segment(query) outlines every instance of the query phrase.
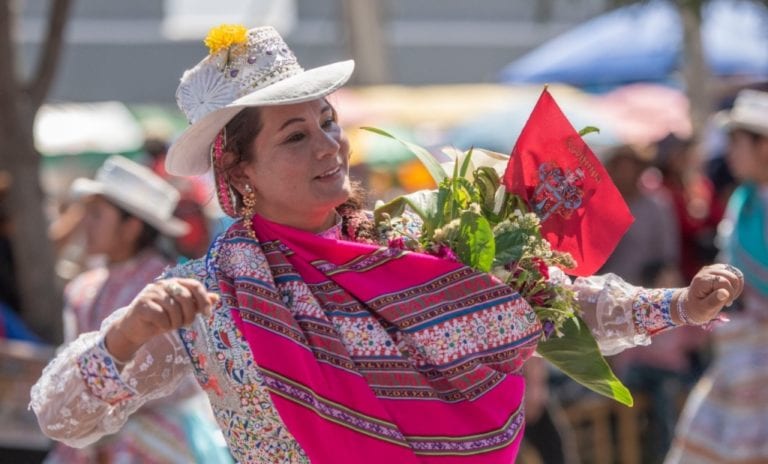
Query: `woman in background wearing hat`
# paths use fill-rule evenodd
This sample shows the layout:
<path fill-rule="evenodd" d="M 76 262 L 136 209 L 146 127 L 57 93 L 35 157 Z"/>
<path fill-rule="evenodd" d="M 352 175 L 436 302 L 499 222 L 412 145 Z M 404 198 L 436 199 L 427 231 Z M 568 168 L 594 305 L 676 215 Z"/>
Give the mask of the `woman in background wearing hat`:
<path fill-rule="evenodd" d="M 31 403 L 45 432 L 60 441 L 85 443 L 119 428 L 125 417 L 147 400 L 167 393 L 185 374 L 192 372 L 206 391 L 235 459 L 242 462 L 285 463 L 513 463 L 522 434 L 524 381 L 519 372 L 543 331 L 530 306 L 514 290 L 489 276 L 452 261 L 381 246 L 371 217 L 362 210 L 348 178 L 349 143 L 326 96 L 343 85 L 351 75 L 354 63 L 346 61 L 304 71 L 275 29 L 228 26 L 213 30 L 205 41 L 212 53 L 183 76 L 176 97 L 191 124 L 170 149 L 166 162 L 169 173 L 194 176 L 213 168 L 217 196 L 224 211 L 240 219 L 213 243 L 206 257 L 175 268 L 144 289 L 97 332 L 84 335 L 54 360 L 33 390 Z M 717 265 L 702 271 L 687 289 L 638 289 L 613 276 L 582 279 L 575 284 L 585 299 L 584 308 L 606 353 L 648 341 L 649 335 L 680 323 L 706 323 L 740 292 L 741 282 L 735 271 Z M 59 410 L 62 405 L 76 412 L 76 424 Z"/>
<path fill-rule="evenodd" d="M 724 260 L 744 270 L 745 287 L 740 310 L 732 314 L 730 323 L 716 328 L 713 333 L 715 346 L 714 360 L 689 397 L 678 424 L 675 442 L 665 462 L 669 464 L 686 463 L 706 464 L 711 463 L 768 463 L 768 343 L 768 213 L 768 92 L 744 90 L 737 95 L 732 111 L 720 115 L 729 134 L 727 161 L 732 174 L 742 182 L 730 198 L 725 217 L 718 229 Z"/>
<path fill-rule="evenodd" d="M 115 309 L 128 305 L 138 292 L 174 263 L 159 250 L 156 243 L 161 236 L 176 237 L 187 232 L 188 224 L 171 216 L 180 195 L 174 188 L 148 169 L 124 157 L 114 156 L 107 159 L 98 171 L 94 180 L 79 178 L 72 185 L 73 198 L 85 204 L 83 224 L 86 237 L 86 253 L 90 256 L 101 256 L 106 264 L 89 270 L 76 277 L 65 289 L 65 340 L 70 343 L 80 334 L 99 330 L 101 324 Z M 78 449 L 59 444 L 47 457 L 46 463 L 86 463 L 109 462 L 142 463 L 228 463 L 232 460 L 216 435 L 217 429 L 202 391 L 195 383 L 187 381 L 173 396 L 147 404 L 134 414 L 117 434 L 105 437 L 93 445 Z"/>

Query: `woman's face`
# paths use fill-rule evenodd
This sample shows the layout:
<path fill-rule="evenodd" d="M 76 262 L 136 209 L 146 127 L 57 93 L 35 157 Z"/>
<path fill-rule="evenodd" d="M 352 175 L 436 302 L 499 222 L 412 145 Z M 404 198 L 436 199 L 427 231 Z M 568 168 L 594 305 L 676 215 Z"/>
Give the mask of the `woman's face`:
<path fill-rule="evenodd" d="M 639 161 L 627 155 L 621 154 L 617 154 L 605 164 L 605 168 L 617 188 L 624 197 L 628 199 L 634 195 L 637 188 L 637 184 L 644 168 Z"/>
<path fill-rule="evenodd" d="M 735 178 L 742 180 L 756 180 L 757 175 L 761 170 L 761 166 L 759 166 L 759 158 L 756 152 L 756 147 L 755 138 L 747 132 L 737 130 L 729 133 L 729 141 L 727 161 L 729 167 Z"/>
<path fill-rule="evenodd" d="M 129 258 L 133 251 L 135 237 L 133 237 L 133 227 L 126 226 L 127 222 L 119 209 L 102 197 L 97 195 L 86 200 L 83 224 L 86 236 L 86 253 L 90 255 L 105 255 L 112 262 L 118 261 Z"/>
<path fill-rule="evenodd" d="M 320 228 L 327 226 L 335 207 L 344 202 L 351 192 L 348 174 L 349 143 L 336 121 L 334 111 L 324 98 L 304 103 L 261 108 L 261 130 L 250 147 L 249 160 L 242 170 L 256 193 L 256 212 L 272 221 L 308 229 Z"/>

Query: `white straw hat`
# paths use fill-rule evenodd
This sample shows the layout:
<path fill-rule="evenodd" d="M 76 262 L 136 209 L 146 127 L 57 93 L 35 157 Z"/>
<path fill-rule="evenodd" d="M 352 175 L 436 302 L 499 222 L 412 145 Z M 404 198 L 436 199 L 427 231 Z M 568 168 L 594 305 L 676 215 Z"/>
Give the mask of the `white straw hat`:
<path fill-rule="evenodd" d="M 176 175 L 197 175 L 205 173 L 210 165 L 210 147 L 216 136 L 227 123 L 245 107 L 260 106 L 273 106 L 310 101 L 328 95 L 346 83 L 353 72 L 354 64 L 352 60 L 339 62 L 305 71 L 276 30 L 271 27 L 261 27 L 248 30 L 241 26 L 222 26 L 211 31 L 205 41 L 211 50 L 210 54 L 194 67 L 183 74 L 176 95 L 178 106 L 186 115 L 190 125 L 171 146 L 166 158 L 166 171 Z"/>
<path fill-rule="evenodd" d="M 160 233 L 173 237 L 184 235 L 189 229 L 189 224 L 173 216 L 180 194 L 175 188 L 148 168 L 121 156 L 114 155 L 108 158 L 96 173 L 95 179 L 79 178 L 74 181 L 71 187 L 71 194 L 75 199 L 93 195 L 101 195 L 117 206 L 157 229 Z"/>
<path fill-rule="evenodd" d="M 739 92 L 734 102 L 734 106 L 731 110 L 718 113 L 718 119 L 726 129 L 731 130 L 741 129 L 760 134 L 768 137 L 768 92 L 746 89 Z"/>

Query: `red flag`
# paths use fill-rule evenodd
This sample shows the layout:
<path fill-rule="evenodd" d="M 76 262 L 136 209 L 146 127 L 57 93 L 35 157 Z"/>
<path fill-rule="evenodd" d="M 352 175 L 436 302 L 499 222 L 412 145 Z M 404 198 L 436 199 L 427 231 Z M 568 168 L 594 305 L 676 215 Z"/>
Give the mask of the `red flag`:
<path fill-rule="evenodd" d="M 582 276 L 594 274 L 605 262 L 634 220 L 625 202 L 602 165 L 566 118 L 550 94 L 545 88 L 524 127 L 512 152 L 503 180 L 506 190 L 522 197 L 533 211 L 537 213 L 541 220 L 543 235 L 555 249 L 571 253 L 577 264 L 576 268 L 567 270 L 570 274 Z"/>

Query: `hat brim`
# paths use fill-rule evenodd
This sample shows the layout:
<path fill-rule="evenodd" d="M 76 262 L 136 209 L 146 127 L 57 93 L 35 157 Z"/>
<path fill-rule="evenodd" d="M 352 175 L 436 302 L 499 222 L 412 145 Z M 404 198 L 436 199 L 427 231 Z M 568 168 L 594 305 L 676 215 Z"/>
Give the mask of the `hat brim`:
<path fill-rule="evenodd" d="M 762 135 L 768 137 L 768 123 L 761 124 L 757 122 L 738 118 L 734 118 L 731 112 L 727 110 L 718 112 L 715 116 L 715 122 L 722 128 L 727 131 L 742 130 Z"/>
<path fill-rule="evenodd" d="M 70 189 L 70 196 L 76 200 L 91 196 L 98 195 L 105 197 L 107 200 L 158 230 L 161 234 L 173 237 L 183 236 L 189 231 L 190 227 L 188 223 L 177 218 L 161 218 L 144 209 L 122 199 L 114 194 L 105 184 L 91 179 L 83 178 L 78 178 L 73 183 Z"/>
<path fill-rule="evenodd" d="M 347 60 L 307 70 L 241 97 L 225 107 L 210 113 L 193 124 L 182 133 L 169 149 L 165 162 L 166 172 L 181 176 L 190 176 L 204 174 L 210 167 L 209 153 L 211 144 L 223 127 L 238 113 L 244 108 L 258 106 L 274 106 L 299 103 L 310 101 L 326 96 L 343 86 L 349 79 L 354 69 L 354 60 Z"/>

